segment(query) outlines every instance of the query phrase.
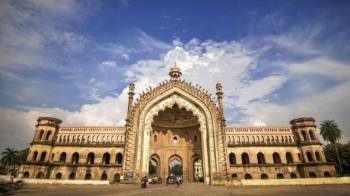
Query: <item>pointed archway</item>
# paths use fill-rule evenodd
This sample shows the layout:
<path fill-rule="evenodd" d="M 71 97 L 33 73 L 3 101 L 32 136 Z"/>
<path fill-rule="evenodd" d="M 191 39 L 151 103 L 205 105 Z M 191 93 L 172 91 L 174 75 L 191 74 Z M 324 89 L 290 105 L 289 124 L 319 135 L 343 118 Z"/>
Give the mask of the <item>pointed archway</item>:
<path fill-rule="evenodd" d="M 140 115 L 139 127 L 139 131 L 138 140 L 139 142 L 136 159 L 136 168 L 140 168 L 142 176 L 148 173 L 149 165 L 149 161 L 148 160 L 149 154 L 150 134 L 152 130 L 152 126 L 153 118 L 161 111 L 171 107 L 176 104 L 180 107 L 192 112 L 198 119 L 200 125 L 199 128 L 202 144 L 202 150 L 204 175 L 204 179 L 206 183 L 210 183 L 211 173 L 216 172 L 217 168 L 214 150 L 215 140 L 214 142 L 212 118 L 207 117 L 208 114 L 210 116 L 209 110 L 207 116 L 204 110 L 208 109 L 200 102 L 194 104 L 195 98 L 189 99 L 180 94 L 175 92 L 180 89 L 173 88 L 170 92 L 173 91 L 170 96 L 168 96 L 154 103 L 150 102 L 149 104 L 149 108 Z M 211 138 L 208 140 L 207 138 Z"/>

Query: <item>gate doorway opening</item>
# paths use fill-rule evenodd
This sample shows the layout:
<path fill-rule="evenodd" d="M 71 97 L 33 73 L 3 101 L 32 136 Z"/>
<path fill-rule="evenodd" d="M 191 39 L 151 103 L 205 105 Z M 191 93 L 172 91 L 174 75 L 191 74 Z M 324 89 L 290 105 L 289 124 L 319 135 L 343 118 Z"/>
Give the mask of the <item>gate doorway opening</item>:
<path fill-rule="evenodd" d="M 204 177 L 203 173 L 202 160 L 198 157 L 194 159 L 193 166 L 193 180 L 194 178 L 193 182 L 204 182 Z"/>
<path fill-rule="evenodd" d="M 202 150 L 201 145 L 202 141 L 200 131 L 199 132 L 200 124 L 197 117 L 193 115 L 192 111 L 189 111 L 184 108 L 180 108 L 176 103 L 172 106 L 158 112 L 158 115 L 153 117 L 152 128 L 150 138 L 150 149 L 149 151 L 151 155 L 149 158 L 149 175 L 158 177 L 164 181 L 169 175 L 181 175 L 184 182 L 194 182 L 203 177 L 202 159 L 194 160 L 194 158 L 202 157 Z"/>
<path fill-rule="evenodd" d="M 169 175 L 182 176 L 183 176 L 183 168 L 181 160 L 177 157 L 173 158 L 171 158 L 173 159 L 169 161 L 169 165 L 168 167 L 169 171 Z"/>

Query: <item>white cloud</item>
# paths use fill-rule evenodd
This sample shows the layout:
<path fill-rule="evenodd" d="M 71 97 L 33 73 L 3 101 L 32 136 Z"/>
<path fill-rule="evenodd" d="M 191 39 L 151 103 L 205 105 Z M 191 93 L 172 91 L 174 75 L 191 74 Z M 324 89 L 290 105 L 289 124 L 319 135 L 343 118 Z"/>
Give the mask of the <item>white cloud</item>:
<path fill-rule="evenodd" d="M 88 81 L 88 85 L 85 87 L 87 88 L 85 92 L 86 93 L 82 95 L 86 97 L 87 98 L 89 98 L 96 101 L 100 101 L 101 99 L 100 94 L 102 88 L 106 85 L 102 82 L 98 81 L 94 78 L 92 78 Z"/>
<path fill-rule="evenodd" d="M 337 80 L 349 80 L 350 72 L 350 64 L 341 63 L 331 59 L 324 57 L 319 57 L 308 60 L 301 62 L 296 63 L 292 63 L 285 65 L 290 73 L 295 74 L 319 74 Z"/>
<path fill-rule="evenodd" d="M 68 23 L 76 16 L 80 16 L 80 12 L 75 1 L 55 1 L 51 0 L 45 1 L 0 1 L 0 21 L 1 25 L 0 32 L 0 69 L 17 69 L 47 68 L 56 69 L 59 65 L 53 51 L 53 49 L 49 47 L 53 45 L 58 45 L 60 50 L 73 51 L 78 51 L 82 49 L 87 40 L 81 35 L 71 32 L 65 32 L 61 30 L 64 22 Z"/>
<path fill-rule="evenodd" d="M 242 123 L 250 124 L 259 121 L 269 124 L 286 124 L 290 120 L 302 116 L 310 116 L 315 118 L 318 122 L 329 119 L 334 120 L 338 123 L 343 131 L 344 138 L 348 138 L 350 134 L 348 130 L 350 126 L 348 116 L 350 109 L 350 102 L 347 100 L 350 95 L 350 80 L 338 86 L 336 86 L 321 93 L 303 99 L 293 103 L 285 104 L 280 104 L 263 101 L 257 101 L 252 103 L 243 111 L 245 115 L 242 119 Z"/>
<path fill-rule="evenodd" d="M 291 52 L 305 55 L 320 55 L 322 54 L 322 50 L 318 48 L 315 48 L 314 44 L 314 40 L 320 33 L 322 29 L 321 27 L 310 26 L 301 29 L 297 28 L 291 30 L 290 32 L 278 35 L 270 36 L 265 37 L 264 39 L 265 41 L 273 43 L 274 47 L 274 48 L 279 47 L 289 50 L 288 51 L 290 54 Z"/>
<path fill-rule="evenodd" d="M 149 50 L 153 50 L 153 48 L 160 49 L 168 49 L 172 46 L 170 44 L 166 43 L 155 38 L 140 30 L 138 30 L 139 34 L 138 39 L 140 43 L 144 46 L 144 49 Z"/>
<path fill-rule="evenodd" d="M 274 91 L 280 88 L 282 85 L 287 79 L 287 77 L 283 76 L 270 76 L 256 81 L 252 81 L 250 82 L 252 83 L 241 89 L 242 90 L 238 93 L 240 94 L 238 99 L 235 105 L 241 108 L 245 108 L 248 106 L 249 102 L 265 97 L 265 96 L 270 94 Z"/>
<path fill-rule="evenodd" d="M 105 61 L 101 62 L 98 66 L 98 68 L 102 71 L 107 71 L 109 70 L 117 67 L 117 62 L 115 61 Z"/>
<path fill-rule="evenodd" d="M 135 49 L 128 48 L 122 45 L 113 43 L 108 43 L 108 44 L 100 46 L 99 49 L 106 52 L 118 55 L 125 59 L 125 60 L 129 60 L 131 54 L 135 52 L 136 52 Z"/>

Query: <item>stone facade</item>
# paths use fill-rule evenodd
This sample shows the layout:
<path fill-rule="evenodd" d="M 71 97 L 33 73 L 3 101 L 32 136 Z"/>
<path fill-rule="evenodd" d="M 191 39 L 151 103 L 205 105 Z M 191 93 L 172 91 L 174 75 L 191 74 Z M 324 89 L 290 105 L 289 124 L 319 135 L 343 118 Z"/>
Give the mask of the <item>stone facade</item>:
<path fill-rule="evenodd" d="M 184 180 L 189 182 L 200 181 L 209 184 L 215 179 L 227 179 L 294 178 L 335 176 L 335 169 L 333 164 L 326 161 L 313 118 L 300 118 L 292 120 L 289 126 L 265 126 L 261 127 L 247 126 L 227 126 L 225 122 L 223 100 L 223 89 L 220 83 L 216 84 L 216 98 L 200 87 L 180 79 L 182 71 L 174 65 L 169 72 L 170 80 L 163 81 L 156 88 L 149 88 L 134 101 L 135 84 L 130 84 L 128 109 L 125 126 L 113 127 L 76 127 L 60 126 L 61 120 L 50 117 L 39 117 L 27 161 L 21 165 L 20 170 L 26 178 L 71 179 L 84 180 L 108 180 L 112 182 L 138 182 L 142 175 L 151 175 L 163 180 L 169 175 L 179 173 L 183 176 Z"/>

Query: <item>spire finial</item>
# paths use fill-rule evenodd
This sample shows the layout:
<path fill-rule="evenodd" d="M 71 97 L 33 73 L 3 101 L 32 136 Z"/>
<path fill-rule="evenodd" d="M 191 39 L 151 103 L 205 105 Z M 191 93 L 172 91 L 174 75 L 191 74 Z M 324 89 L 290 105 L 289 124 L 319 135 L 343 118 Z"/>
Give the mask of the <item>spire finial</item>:
<path fill-rule="evenodd" d="M 175 62 L 170 69 L 169 74 L 169 75 L 171 78 L 172 79 L 178 79 L 180 78 L 182 74 L 180 69 L 177 65 L 176 62 Z"/>

